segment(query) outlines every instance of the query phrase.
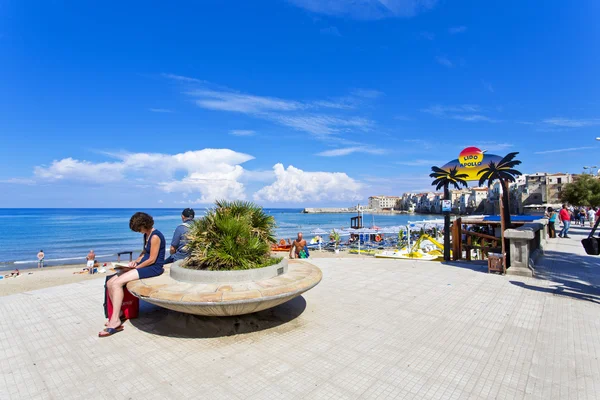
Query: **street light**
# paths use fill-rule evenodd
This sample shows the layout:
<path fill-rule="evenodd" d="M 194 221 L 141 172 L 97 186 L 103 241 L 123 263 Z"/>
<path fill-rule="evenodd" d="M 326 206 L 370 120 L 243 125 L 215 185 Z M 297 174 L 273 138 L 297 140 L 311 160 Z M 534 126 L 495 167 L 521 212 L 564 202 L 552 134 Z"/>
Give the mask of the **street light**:
<path fill-rule="evenodd" d="M 589 170 L 591 173 L 591 171 L 596 169 L 597 167 L 598 166 L 593 166 L 587 167 L 589 166 L 585 166 L 583 167 L 584 171 L 585 174 L 585 170 Z M 592 175 L 594 175 L 593 173 Z"/>

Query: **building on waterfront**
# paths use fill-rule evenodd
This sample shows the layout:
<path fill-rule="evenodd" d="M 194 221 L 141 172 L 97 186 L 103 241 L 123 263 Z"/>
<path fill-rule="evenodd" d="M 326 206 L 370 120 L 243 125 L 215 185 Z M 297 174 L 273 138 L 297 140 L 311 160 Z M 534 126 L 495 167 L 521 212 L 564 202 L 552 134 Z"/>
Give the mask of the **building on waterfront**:
<path fill-rule="evenodd" d="M 378 211 L 387 210 L 391 210 L 399 208 L 400 197 L 396 196 L 386 196 L 380 195 L 382 196 L 373 196 L 369 197 L 368 208 L 372 210 Z"/>

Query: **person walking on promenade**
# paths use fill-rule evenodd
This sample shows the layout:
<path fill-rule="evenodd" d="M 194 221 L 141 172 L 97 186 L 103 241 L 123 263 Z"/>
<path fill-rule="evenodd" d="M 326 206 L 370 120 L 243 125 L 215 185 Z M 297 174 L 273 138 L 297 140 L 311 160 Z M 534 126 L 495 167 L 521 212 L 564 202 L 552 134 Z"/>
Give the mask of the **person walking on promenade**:
<path fill-rule="evenodd" d="M 585 207 L 582 207 L 580 210 L 580 216 L 579 214 L 580 220 L 580 224 L 582 227 L 585 226 L 585 221 L 587 217 L 587 211 Z"/>
<path fill-rule="evenodd" d="M 546 216 L 548 219 L 548 232 L 549 238 L 556 238 L 555 225 L 557 214 L 553 209 L 552 207 L 548 207 L 546 212 Z"/>
<path fill-rule="evenodd" d="M 125 272 L 120 275 L 116 275 L 109 279 L 107 283 L 108 292 L 113 306 L 113 311 L 107 324 L 105 329 L 99 333 L 99 337 L 106 337 L 123 330 L 122 323 L 120 319 L 120 313 L 124 295 L 124 287 L 128 282 L 140 279 L 146 279 L 152 277 L 161 275 L 164 270 L 163 266 L 165 261 L 165 248 L 166 242 L 162 233 L 154 228 L 154 219 L 149 215 L 142 212 L 137 212 L 131 217 L 129 226 L 132 231 L 142 233 L 144 238 L 144 247 L 142 253 L 136 260 L 131 262 Z"/>
<path fill-rule="evenodd" d="M 187 258 L 190 253 L 185 248 L 188 242 L 187 234 L 195 216 L 194 210 L 190 208 L 187 208 L 183 210 L 181 217 L 182 223 L 175 229 L 170 248 L 170 256 L 165 260 L 165 264 L 169 264 Z"/>
<path fill-rule="evenodd" d="M 596 209 L 595 207 L 590 207 L 587 213 L 588 214 L 588 218 L 590 225 L 590 227 L 593 227 L 595 223 L 595 219 Z"/>
<path fill-rule="evenodd" d="M 38 268 L 43 268 L 44 266 L 44 261 L 45 255 L 43 251 L 44 250 L 40 250 L 38 254 L 37 253 L 38 264 Z"/>
<path fill-rule="evenodd" d="M 564 224 L 561 230 L 558 235 L 560 237 L 569 238 L 568 233 L 570 227 L 571 219 L 571 214 L 570 214 L 566 204 L 563 204 L 559 214 L 560 221 Z"/>

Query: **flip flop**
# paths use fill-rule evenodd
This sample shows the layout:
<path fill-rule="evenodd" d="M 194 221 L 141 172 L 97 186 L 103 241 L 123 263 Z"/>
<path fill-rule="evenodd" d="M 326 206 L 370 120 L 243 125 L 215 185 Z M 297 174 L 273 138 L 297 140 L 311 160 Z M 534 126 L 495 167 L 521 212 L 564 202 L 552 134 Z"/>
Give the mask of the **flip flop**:
<path fill-rule="evenodd" d="M 115 328 L 106 328 L 101 332 L 97 336 L 101 338 L 111 336 L 116 333 L 121 332 L 124 328 L 121 324 L 119 327 Z"/>

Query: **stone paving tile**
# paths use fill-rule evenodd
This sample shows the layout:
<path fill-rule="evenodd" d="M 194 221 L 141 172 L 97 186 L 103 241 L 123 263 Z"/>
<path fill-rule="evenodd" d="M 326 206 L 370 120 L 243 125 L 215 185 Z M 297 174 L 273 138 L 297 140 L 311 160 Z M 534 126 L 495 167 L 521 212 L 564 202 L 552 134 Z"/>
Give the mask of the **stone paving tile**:
<path fill-rule="evenodd" d="M 237 399 L 600 399 L 600 258 L 585 256 L 578 240 L 586 231 L 574 231 L 572 240 L 551 240 L 536 270 L 541 279 L 488 275 L 479 267 L 392 260 L 318 259 L 312 261 L 323 270 L 323 281 L 297 301 L 257 315 L 226 319 L 213 319 L 190 316 L 145 306 L 139 319 L 127 322 L 124 332 L 102 340 L 96 337 L 104 321 L 101 310 L 102 282 L 94 280 L 0 298 L 0 399 L 166 399 L 190 398 Z"/>

